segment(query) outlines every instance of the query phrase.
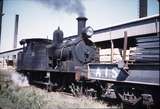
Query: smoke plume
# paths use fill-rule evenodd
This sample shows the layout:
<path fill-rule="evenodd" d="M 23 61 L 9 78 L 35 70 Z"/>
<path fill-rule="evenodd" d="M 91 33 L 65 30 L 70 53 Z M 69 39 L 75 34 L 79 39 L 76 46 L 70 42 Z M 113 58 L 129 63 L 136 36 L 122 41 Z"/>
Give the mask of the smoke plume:
<path fill-rule="evenodd" d="M 13 75 L 11 75 L 11 79 L 13 83 L 13 84 L 19 87 L 24 87 L 29 86 L 29 83 L 27 77 L 19 74 L 20 73 L 14 72 L 10 73 Z"/>
<path fill-rule="evenodd" d="M 84 16 L 85 14 L 85 8 L 82 3 L 81 0 L 36 0 L 38 1 L 44 5 L 50 8 L 53 8 L 57 10 L 62 10 L 68 13 L 74 13 L 79 15 L 80 16 Z"/>

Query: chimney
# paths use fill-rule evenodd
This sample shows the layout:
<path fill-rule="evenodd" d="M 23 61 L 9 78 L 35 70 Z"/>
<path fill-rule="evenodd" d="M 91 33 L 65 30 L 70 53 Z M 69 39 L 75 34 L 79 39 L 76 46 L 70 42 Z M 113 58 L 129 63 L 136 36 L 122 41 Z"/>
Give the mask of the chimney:
<path fill-rule="evenodd" d="M 13 47 L 14 49 L 17 48 L 17 41 L 18 29 L 19 16 L 20 15 L 16 15 L 15 20 L 15 24 L 14 37 Z"/>
<path fill-rule="evenodd" d="M 147 15 L 147 0 L 139 0 L 139 18 L 146 17 Z"/>
<path fill-rule="evenodd" d="M 80 35 L 82 31 L 86 26 L 86 22 L 87 18 L 85 17 L 79 17 L 77 18 L 78 24 L 78 35 Z"/>
<path fill-rule="evenodd" d="M 3 0 L 0 0 L 0 50 L 1 48 L 1 37 L 2 25 L 2 16 L 4 15 L 3 12 Z"/>

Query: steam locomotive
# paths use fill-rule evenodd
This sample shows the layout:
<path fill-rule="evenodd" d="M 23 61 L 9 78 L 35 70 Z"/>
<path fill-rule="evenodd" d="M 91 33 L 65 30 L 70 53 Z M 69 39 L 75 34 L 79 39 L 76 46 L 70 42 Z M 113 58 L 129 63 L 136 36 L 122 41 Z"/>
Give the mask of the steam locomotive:
<path fill-rule="evenodd" d="M 78 22 L 78 36 L 71 39 L 63 39 L 63 32 L 58 28 L 53 34 L 53 40 L 36 38 L 37 39 L 24 39 L 20 41 L 20 44 L 23 45 L 23 51 L 18 53 L 17 70 L 18 72 L 22 73 L 28 77 L 30 83 L 43 84 L 47 85 L 49 90 L 57 89 L 58 90 L 69 90 L 70 86 L 72 86 L 72 83 L 81 87 L 82 85 L 82 91 L 94 95 L 96 92 L 96 96 L 102 97 L 106 99 L 110 99 L 118 101 L 122 101 L 128 104 L 136 105 L 140 103 L 148 106 L 151 106 L 155 104 L 159 106 L 160 100 L 160 94 L 158 94 L 160 90 L 159 85 L 159 40 L 159 36 L 148 37 L 139 37 L 134 39 L 136 43 L 137 50 L 131 58 L 135 60 L 134 64 L 127 64 L 127 69 L 121 64 L 113 64 L 99 63 L 99 58 L 97 54 L 97 49 L 94 43 L 89 39 L 93 34 L 93 30 L 90 26 L 86 28 L 85 23 L 88 18 L 82 17 L 77 18 Z M 149 57 L 152 57 L 153 53 L 155 57 L 151 58 L 145 57 L 145 53 L 149 53 Z M 150 54 L 150 50 L 156 51 Z"/>
<path fill-rule="evenodd" d="M 85 23 L 87 19 L 87 18 L 83 17 L 79 17 L 78 19 L 77 17 L 78 23 L 78 35 L 76 38 L 67 40 L 63 40 L 63 33 L 58 26 L 58 29 L 54 31 L 53 36 L 53 40 L 36 38 L 34 39 L 22 39 L 20 42 L 21 45 L 23 45 L 23 51 L 18 53 L 17 67 L 17 71 L 24 74 L 25 75 L 29 78 L 30 83 L 34 83 L 47 84 L 51 87 L 58 88 L 58 89 L 65 86 L 68 86 L 75 81 L 88 79 L 87 78 L 87 64 L 90 63 L 95 63 L 96 61 L 96 47 L 93 42 L 89 39 L 93 34 L 93 30 L 90 26 L 86 27 L 85 28 Z"/>

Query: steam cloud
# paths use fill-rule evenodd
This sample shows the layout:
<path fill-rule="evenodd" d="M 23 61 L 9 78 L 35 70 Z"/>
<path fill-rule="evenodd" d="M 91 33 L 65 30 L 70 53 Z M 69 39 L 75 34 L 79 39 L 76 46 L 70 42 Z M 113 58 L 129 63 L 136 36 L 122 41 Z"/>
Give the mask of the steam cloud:
<path fill-rule="evenodd" d="M 74 13 L 79 15 L 80 16 L 84 16 L 85 14 L 85 8 L 82 3 L 81 0 L 36 0 L 38 1 L 44 5 L 50 8 L 53 8 L 57 10 L 62 10 L 68 13 Z"/>
<path fill-rule="evenodd" d="M 23 76 L 19 74 L 16 72 L 12 72 L 11 79 L 14 84 L 15 85 L 19 87 L 25 87 L 29 86 L 29 83 L 26 76 Z"/>

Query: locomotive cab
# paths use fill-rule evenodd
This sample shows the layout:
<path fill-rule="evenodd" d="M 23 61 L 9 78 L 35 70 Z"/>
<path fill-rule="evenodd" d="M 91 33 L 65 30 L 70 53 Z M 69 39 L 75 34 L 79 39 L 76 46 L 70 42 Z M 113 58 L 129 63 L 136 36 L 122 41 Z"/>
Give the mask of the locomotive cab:
<path fill-rule="evenodd" d="M 20 41 L 20 44 L 24 45 L 23 46 L 23 52 L 19 52 L 18 54 L 17 69 L 19 71 L 43 71 L 48 69 L 48 65 L 47 62 L 48 64 L 47 53 L 46 46 L 50 44 L 51 44 L 51 40 L 45 39 L 36 38 L 34 39 L 24 39 Z"/>

